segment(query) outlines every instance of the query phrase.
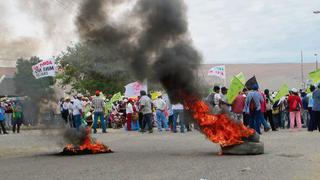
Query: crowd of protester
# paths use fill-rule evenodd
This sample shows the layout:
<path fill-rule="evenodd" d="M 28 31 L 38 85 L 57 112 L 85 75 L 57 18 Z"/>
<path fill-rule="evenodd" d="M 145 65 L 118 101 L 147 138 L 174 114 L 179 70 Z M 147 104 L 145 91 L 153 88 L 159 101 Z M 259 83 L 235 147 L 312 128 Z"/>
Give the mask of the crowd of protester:
<path fill-rule="evenodd" d="M 97 129 L 101 127 L 103 133 L 107 133 L 107 128 L 124 128 L 128 131 L 136 131 L 153 133 L 154 126 L 155 128 L 156 126 L 159 132 L 166 131 L 178 132 L 178 127 L 181 133 L 186 132 L 184 130 L 191 131 L 191 124 L 184 118 L 184 108 L 182 104 L 171 104 L 168 98 L 164 98 L 160 94 L 156 99 L 152 100 L 151 95 L 146 93 L 145 91 L 141 91 L 139 96 L 136 98 L 131 98 L 123 97 L 121 100 L 113 102 L 101 95 L 101 91 L 96 91 L 95 96 L 89 97 L 85 97 L 80 94 L 71 98 L 67 97 L 60 100 L 61 115 L 67 125 L 74 128 L 78 128 L 82 125 L 89 126 L 93 129 L 93 133 L 97 133 Z"/>
<path fill-rule="evenodd" d="M 301 130 L 301 128 L 306 128 L 310 131 L 320 130 L 320 84 L 317 88 L 311 84 L 309 93 L 302 90 L 298 90 L 295 88 L 291 89 L 287 95 L 278 100 L 273 100 L 276 96 L 277 92 L 270 93 L 270 92 L 267 88 L 262 92 L 256 84 L 249 90 L 245 88 L 235 99 L 232 104 L 228 104 L 225 96 L 226 94 L 227 88 L 223 87 L 215 86 L 212 93 L 205 99 L 213 108 L 215 113 L 220 113 L 224 110 L 224 113 L 229 113 L 233 120 L 255 129 L 257 133 L 261 134 L 261 129 L 262 127 L 266 133 L 271 129 L 273 131 L 277 131 L 280 129 Z"/>
<path fill-rule="evenodd" d="M 183 133 L 192 129 L 196 124 L 192 125 L 188 119 L 187 114 L 182 104 L 171 104 L 169 98 L 165 94 L 153 99 L 145 91 L 141 91 L 139 96 L 135 98 L 130 98 L 124 97 L 116 101 L 112 101 L 104 97 L 100 91 L 96 91 L 95 95 L 90 97 L 85 97 L 80 94 L 73 97 L 65 97 L 60 100 L 60 106 L 61 116 L 67 126 L 75 128 L 82 126 L 88 126 L 92 128 L 93 133 L 97 133 L 97 129 L 101 128 L 103 133 L 107 133 L 107 128 L 124 128 L 128 131 L 136 131 L 152 133 L 155 126 L 159 132 L 168 131 L 175 133 L 179 131 Z M 258 85 L 254 85 L 250 90 L 244 88 L 230 105 L 227 101 L 227 95 L 228 89 L 225 87 L 214 86 L 213 92 L 208 95 L 205 100 L 212 108 L 214 113 L 228 113 L 231 119 L 254 129 L 257 133 L 262 134 L 261 128 L 266 132 L 270 130 L 275 131 L 282 129 L 300 130 L 302 128 L 306 128 L 310 131 L 320 130 L 320 85 L 317 87 L 311 85 L 308 92 L 294 88 L 289 91 L 289 94 L 275 101 L 276 92 L 271 92 L 266 88 L 263 92 L 259 89 Z M 21 101 L 5 100 L 0 103 L 0 133 L 8 134 L 8 130 L 12 129 L 13 133 L 20 133 L 20 127 L 23 122 L 23 107 Z"/>
<path fill-rule="evenodd" d="M 23 107 L 21 102 L 16 100 L 7 100 L 5 99 L 0 102 L 0 134 L 8 134 L 9 129 L 12 129 L 12 132 L 15 133 L 20 133 L 20 128 L 23 122 Z"/>

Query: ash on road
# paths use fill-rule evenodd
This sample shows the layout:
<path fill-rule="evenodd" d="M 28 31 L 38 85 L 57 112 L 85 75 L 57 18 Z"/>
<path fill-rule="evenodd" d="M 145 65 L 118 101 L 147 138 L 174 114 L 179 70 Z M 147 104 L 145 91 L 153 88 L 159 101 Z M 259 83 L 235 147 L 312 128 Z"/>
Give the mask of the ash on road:
<path fill-rule="evenodd" d="M 0 179 L 12 180 L 21 179 L 27 180 L 60 179 L 76 180 L 83 179 L 135 179 L 140 180 L 167 179 L 189 179 L 196 180 L 205 179 L 209 180 L 216 179 L 295 179 L 318 179 L 320 175 L 320 149 L 319 132 L 312 133 L 304 131 L 294 132 L 284 131 L 264 133 L 261 138 L 265 145 L 265 154 L 256 156 L 233 156 L 217 155 L 221 148 L 207 140 L 198 132 L 194 132 L 182 134 L 175 134 L 167 132 L 148 134 L 141 134 L 137 132 L 126 132 L 122 130 L 112 130 L 107 134 L 96 134 L 95 137 L 113 149 L 116 153 L 81 156 L 58 156 L 54 154 L 62 150 L 63 144 L 57 144 L 60 138 L 52 133 L 45 135 L 39 131 L 22 131 L 22 134 L 12 134 L 0 136 Z"/>

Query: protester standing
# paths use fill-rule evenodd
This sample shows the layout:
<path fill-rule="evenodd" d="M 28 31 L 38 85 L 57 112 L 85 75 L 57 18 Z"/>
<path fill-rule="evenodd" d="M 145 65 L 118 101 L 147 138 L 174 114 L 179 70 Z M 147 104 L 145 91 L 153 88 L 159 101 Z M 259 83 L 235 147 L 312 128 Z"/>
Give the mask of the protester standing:
<path fill-rule="evenodd" d="M 129 131 L 133 130 L 131 129 L 132 117 L 134 110 L 133 112 L 133 107 L 131 103 L 133 103 L 129 100 L 125 100 L 124 102 L 126 103 L 126 113 L 127 129 Z"/>
<path fill-rule="evenodd" d="M 289 109 L 290 115 L 290 128 L 293 129 L 294 129 L 295 121 L 296 121 L 298 129 L 301 129 L 302 125 L 301 124 L 301 117 L 302 101 L 298 94 L 298 90 L 295 88 L 291 89 L 292 93 L 288 98 Z"/>
<path fill-rule="evenodd" d="M 66 97 L 63 102 L 61 106 L 61 115 L 66 124 L 68 123 L 69 109 L 70 98 L 68 97 Z"/>
<path fill-rule="evenodd" d="M 5 125 L 7 129 L 10 129 L 12 126 L 13 110 L 12 107 L 12 102 L 9 100 L 7 100 L 5 106 Z"/>
<path fill-rule="evenodd" d="M 8 134 L 7 130 L 6 132 L 5 123 L 5 110 L 4 105 L 2 102 L 0 105 L 0 127 L 1 125 L 0 133 L 1 135 L 1 128 L 3 132 L 3 134 Z"/>
<path fill-rule="evenodd" d="M 13 125 L 12 130 L 14 134 L 17 130 L 17 133 L 20 133 L 20 127 L 22 123 L 23 119 L 22 120 L 22 115 L 23 111 L 22 106 L 20 102 L 16 102 L 13 107 Z"/>
<path fill-rule="evenodd" d="M 179 117 L 180 131 L 182 133 L 184 133 L 185 125 L 185 120 L 183 116 L 183 112 L 184 108 L 182 104 L 178 103 L 180 104 L 174 104 L 172 105 L 173 115 L 173 132 L 175 133 L 177 132 L 176 128 L 177 130 L 177 121 Z"/>
<path fill-rule="evenodd" d="M 98 119 L 100 119 L 100 123 L 102 127 L 102 133 L 106 133 L 106 124 L 104 118 L 104 101 L 100 96 L 100 92 L 98 89 L 95 94 L 96 95 L 92 101 L 92 106 L 94 109 L 94 114 L 93 129 L 93 133 L 97 133 L 98 121 Z"/>
<path fill-rule="evenodd" d="M 147 95 L 146 91 L 143 90 L 139 92 L 141 97 L 139 101 L 139 106 L 140 112 L 141 112 L 143 116 L 142 121 L 142 125 L 141 132 L 145 132 L 146 124 L 148 127 L 149 133 L 152 133 L 153 131 L 153 126 L 151 121 L 152 119 L 152 101 Z"/>
<path fill-rule="evenodd" d="M 154 103 L 156 110 L 156 115 L 158 131 L 161 132 L 162 130 L 162 126 L 164 127 L 166 131 L 169 131 L 168 125 L 168 121 L 166 117 L 165 112 L 167 107 L 165 102 L 162 98 L 162 96 L 158 96 L 158 97 L 154 102 Z"/>
<path fill-rule="evenodd" d="M 320 85 L 319 83 L 317 88 L 313 93 L 313 106 L 312 110 L 314 111 L 314 117 L 315 123 L 317 126 L 320 133 Z M 316 126 L 315 129 L 313 130 L 316 130 Z"/>
<path fill-rule="evenodd" d="M 243 91 L 239 93 L 239 94 L 235 99 L 232 104 L 232 111 L 234 114 L 234 119 L 238 122 L 239 122 L 243 123 L 244 117 L 243 113 L 245 105 L 246 96 L 244 92 L 247 90 L 245 88 Z"/>
<path fill-rule="evenodd" d="M 81 125 L 81 118 L 83 111 L 83 106 L 81 101 L 82 97 L 82 94 L 78 94 L 76 98 L 74 99 L 72 108 L 73 114 L 73 119 L 75 128 L 79 129 Z"/>
<path fill-rule="evenodd" d="M 313 97 L 313 93 L 315 90 L 316 89 L 314 85 L 311 85 L 309 89 L 310 89 L 310 94 L 309 92 L 307 96 L 308 100 L 308 111 L 310 115 L 310 120 L 308 126 L 308 131 L 312 131 L 317 130 L 317 123 L 315 117 L 315 112 L 313 110 L 314 102 Z"/>
<path fill-rule="evenodd" d="M 277 131 L 277 127 L 274 120 L 272 110 L 273 104 L 272 106 L 272 101 L 270 97 L 270 93 L 268 89 L 265 89 L 264 93 L 265 97 L 266 105 L 266 111 L 265 109 L 264 116 L 265 120 L 268 120 L 271 126 L 272 131 Z"/>
<path fill-rule="evenodd" d="M 258 85 L 256 84 L 252 86 L 252 91 L 248 93 L 246 100 L 245 107 L 245 113 L 249 115 L 249 126 L 254 129 L 259 134 L 261 134 L 260 126 L 261 124 L 261 120 L 263 119 L 263 115 L 261 111 L 261 103 L 263 100 L 263 98 L 261 94 L 258 90 Z"/>

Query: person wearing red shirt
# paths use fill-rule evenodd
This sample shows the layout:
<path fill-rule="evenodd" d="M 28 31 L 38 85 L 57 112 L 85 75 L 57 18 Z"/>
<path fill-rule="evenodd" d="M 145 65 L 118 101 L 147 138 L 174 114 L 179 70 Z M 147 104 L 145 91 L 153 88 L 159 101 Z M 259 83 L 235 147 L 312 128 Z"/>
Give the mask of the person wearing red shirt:
<path fill-rule="evenodd" d="M 290 128 L 293 129 L 295 124 L 295 119 L 297 124 L 298 129 L 301 129 L 301 110 L 303 106 L 302 105 L 302 101 L 298 94 L 298 90 L 295 88 L 293 88 L 292 91 L 292 96 L 291 94 L 288 98 L 289 109 L 290 115 Z"/>
<path fill-rule="evenodd" d="M 232 105 L 232 112 L 234 113 L 234 117 L 236 121 L 243 123 L 243 115 L 245 104 L 246 96 L 245 91 L 248 91 L 245 89 L 244 88 L 243 92 L 239 93 L 239 94 L 233 102 Z"/>

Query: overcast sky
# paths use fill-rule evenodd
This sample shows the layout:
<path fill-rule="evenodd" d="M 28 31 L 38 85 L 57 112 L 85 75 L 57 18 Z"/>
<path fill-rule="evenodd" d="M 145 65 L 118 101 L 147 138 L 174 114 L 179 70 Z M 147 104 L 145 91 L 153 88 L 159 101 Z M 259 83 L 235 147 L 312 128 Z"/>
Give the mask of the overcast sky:
<path fill-rule="evenodd" d="M 306 61 L 311 62 L 315 60 L 314 53 L 320 53 L 320 14 L 314 14 L 313 11 L 320 10 L 320 0 L 314 0 L 235 0 L 186 0 L 188 7 L 188 12 L 190 31 L 196 47 L 203 55 L 204 63 L 263 63 L 286 62 L 300 62 L 300 52 L 302 49 Z M 59 0 L 46 1 L 51 3 L 52 10 L 43 11 L 49 15 L 57 14 L 48 28 L 48 22 L 51 22 L 50 18 L 43 19 L 36 17 L 44 14 L 32 14 L 32 10 L 25 10 L 38 4 L 35 3 L 46 0 L 34 0 L 35 4 L 26 6 L 20 4 L 26 0 L 0 0 L 0 11 L 2 11 L 2 17 L 0 21 L 0 59 L 12 59 L 14 55 L 7 56 L 3 51 L 8 45 L 1 45 L 5 41 L 11 45 L 8 40 L 16 40 L 20 37 L 30 37 L 35 38 L 34 42 L 38 42 L 37 51 L 33 54 L 46 58 L 58 54 L 68 45 L 77 41 L 77 36 L 73 24 L 73 20 L 76 8 L 73 2 L 77 0 L 67 2 Z M 11 64 L 7 61 L 0 61 L 0 64 Z"/>

